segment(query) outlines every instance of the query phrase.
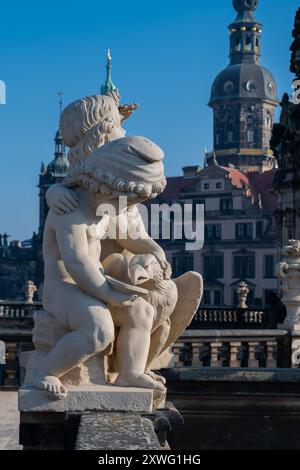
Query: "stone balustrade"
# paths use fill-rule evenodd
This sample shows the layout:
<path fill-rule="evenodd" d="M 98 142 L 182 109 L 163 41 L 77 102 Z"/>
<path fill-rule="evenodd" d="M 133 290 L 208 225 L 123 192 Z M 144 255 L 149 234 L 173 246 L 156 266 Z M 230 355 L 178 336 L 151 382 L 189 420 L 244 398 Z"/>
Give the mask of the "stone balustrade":
<path fill-rule="evenodd" d="M 200 307 L 195 316 L 192 323 L 192 327 L 196 329 L 231 329 L 235 328 L 242 329 L 259 329 L 276 328 L 277 324 L 275 316 L 271 310 L 262 308 L 248 308 L 244 309 L 240 308 L 224 307 Z"/>
<path fill-rule="evenodd" d="M 289 343 L 290 337 L 287 330 L 186 330 L 179 340 L 173 345 L 172 350 L 174 357 L 174 367 L 190 366 L 197 367 L 210 367 L 215 368 L 219 367 L 244 368 L 263 368 L 290 367 L 291 360 Z"/>
<path fill-rule="evenodd" d="M 40 302 L 35 302 L 29 303 L 31 302 L 17 301 L 0 301 L 0 319 L 10 319 L 25 318 L 32 317 L 35 310 L 41 309 L 42 303 Z"/>

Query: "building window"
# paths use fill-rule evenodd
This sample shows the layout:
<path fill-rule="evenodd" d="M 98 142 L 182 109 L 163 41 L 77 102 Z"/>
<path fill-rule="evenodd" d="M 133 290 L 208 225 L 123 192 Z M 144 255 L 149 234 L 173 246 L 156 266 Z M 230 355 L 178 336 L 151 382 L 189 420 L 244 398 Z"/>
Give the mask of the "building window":
<path fill-rule="evenodd" d="M 251 223 L 237 223 L 235 227 L 236 235 L 236 240 L 252 240 L 253 238 L 253 224 Z"/>
<path fill-rule="evenodd" d="M 248 254 L 244 255 L 234 255 L 234 278 L 244 279 L 247 278 L 255 278 L 255 255 L 253 254 Z"/>
<path fill-rule="evenodd" d="M 179 253 L 173 254 L 172 261 L 172 270 L 173 276 L 174 278 L 194 269 L 194 260 L 193 253 L 182 252 L 184 253 Z"/>
<path fill-rule="evenodd" d="M 242 48 L 241 39 L 239 38 L 237 38 L 235 44 L 235 50 L 236 52 L 240 52 Z"/>
<path fill-rule="evenodd" d="M 274 255 L 266 255 L 264 258 L 264 277 L 267 278 L 273 278 L 274 276 L 274 268 L 275 262 Z"/>
<path fill-rule="evenodd" d="M 255 121 L 254 122 L 254 117 L 251 115 L 249 115 L 247 119 L 248 126 L 251 126 L 249 127 L 253 126 Z"/>
<path fill-rule="evenodd" d="M 214 305 L 216 306 L 220 306 L 222 303 L 222 294 L 220 290 L 214 290 Z"/>
<path fill-rule="evenodd" d="M 256 238 L 261 238 L 263 235 L 263 223 L 264 222 L 260 221 L 256 223 Z"/>
<path fill-rule="evenodd" d="M 222 189 L 222 183 L 221 182 L 217 182 L 216 185 L 216 189 Z"/>
<path fill-rule="evenodd" d="M 266 117 L 266 126 L 271 128 L 272 126 L 272 118 L 270 113 L 268 110 Z"/>
<path fill-rule="evenodd" d="M 233 142 L 233 131 L 228 131 L 228 135 L 227 139 L 228 137 L 228 142 L 231 143 Z"/>
<path fill-rule="evenodd" d="M 209 190 L 210 188 L 210 184 L 208 183 L 204 183 L 204 188 L 205 190 Z"/>
<path fill-rule="evenodd" d="M 208 241 L 221 240 L 222 232 L 222 225 L 220 224 L 209 224 L 205 225 L 205 240 Z"/>
<path fill-rule="evenodd" d="M 224 198 L 220 199 L 220 210 L 223 212 L 231 212 L 233 209 L 233 199 L 231 198 Z"/>
<path fill-rule="evenodd" d="M 203 305 L 207 305 L 207 306 L 211 305 L 211 292 L 209 290 L 205 289 L 203 293 Z"/>
<path fill-rule="evenodd" d="M 265 290 L 264 291 L 264 306 L 267 307 L 274 307 L 274 306 L 270 304 L 272 304 L 272 300 L 273 300 L 276 295 L 277 297 L 277 292 L 273 289 L 267 289 Z"/>
<path fill-rule="evenodd" d="M 245 51 L 251 52 L 250 51 L 252 50 L 253 46 L 253 41 L 251 36 L 247 36 L 245 46 Z"/>
<path fill-rule="evenodd" d="M 247 133 L 247 139 L 248 143 L 253 143 L 254 141 L 254 131 L 252 130 L 248 130 Z"/>
<path fill-rule="evenodd" d="M 224 259 L 223 255 L 204 255 L 203 258 L 203 272 L 205 277 L 209 279 L 214 279 L 223 278 L 224 276 Z"/>

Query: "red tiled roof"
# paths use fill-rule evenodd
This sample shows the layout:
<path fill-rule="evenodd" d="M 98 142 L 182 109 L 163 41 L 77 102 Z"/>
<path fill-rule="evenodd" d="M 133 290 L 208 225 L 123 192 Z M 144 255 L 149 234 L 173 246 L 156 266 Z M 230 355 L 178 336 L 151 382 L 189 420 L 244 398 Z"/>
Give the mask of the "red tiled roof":
<path fill-rule="evenodd" d="M 277 169 L 273 169 L 262 173 L 255 172 L 251 173 L 251 172 L 247 173 L 251 186 L 254 190 L 254 195 L 257 200 L 260 194 L 262 207 L 264 211 L 272 213 L 274 212 L 276 208 L 277 200 L 276 196 L 271 192 L 271 188 Z"/>
<path fill-rule="evenodd" d="M 248 187 L 247 195 L 252 196 L 254 203 L 258 203 L 260 199 L 263 210 L 267 212 L 273 213 L 276 208 L 276 204 L 277 200 L 275 195 L 271 193 L 271 188 L 272 184 L 276 171 L 275 169 L 261 173 L 257 172 L 250 172 L 244 173 L 237 169 L 225 167 L 221 167 L 229 172 L 231 181 L 236 188 L 241 189 L 246 186 Z"/>
<path fill-rule="evenodd" d="M 238 189 L 248 188 L 246 193 L 248 196 L 252 196 L 254 204 L 261 201 L 262 209 L 266 212 L 273 213 L 276 208 L 276 204 L 277 200 L 275 195 L 271 193 L 271 187 L 276 171 L 275 169 L 263 173 L 255 172 L 249 172 L 245 173 L 237 169 L 226 167 L 221 167 L 225 170 L 228 171 L 231 182 Z M 188 179 L 181 177 L 168 177 L 167 180 L 168 183 L 166 189 L 163 194 L 163 199 L 172 202 L 179 200 L 182 192 L 194 192 L 195 179 Z"/>
<path fill-rule="evenodd" d="M 186 179 L 181 176 L 179 177 L 168 177 L 167 180 L 167 186 L 163 194 L 163 199 L 170 202 L 177 201 L 180 199 L 182 191 L 187 190 L 191 192 L 193 191 L 194 183 L 194 179 Z"/>

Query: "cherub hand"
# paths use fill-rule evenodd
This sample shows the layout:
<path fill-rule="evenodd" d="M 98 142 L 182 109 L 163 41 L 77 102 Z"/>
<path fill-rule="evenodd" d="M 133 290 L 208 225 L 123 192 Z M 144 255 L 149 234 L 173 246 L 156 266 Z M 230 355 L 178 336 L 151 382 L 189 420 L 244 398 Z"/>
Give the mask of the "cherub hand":
<path fill-rule="evenodd" d="M 53 185 L 46 193 L 46 198 L 49 208 L 53 209 L 54 212 L 59 215 L 63 215 L 71 212 L 77 208 L 79 202 L 76 193 L 69 189 L 61 185 Z"/>
<path fill-rule="evenodd" d="M 170 263 L 164 258 L 159 255 L 155 254 L 155 256 L 161 267 L 163 271 L 164 277 L 164 279 L 170 279 L 172 274 L 172 269 Z"/>
<path fill-rule="evenodd" d="M 125 294 L 117 292 L 114 292 L 114 293 L 109 299 L 108 303 L 114 306 L 119 307 L 126 307 L 131 306 L 138 297 L 138 295 L 134 294 Z"/>

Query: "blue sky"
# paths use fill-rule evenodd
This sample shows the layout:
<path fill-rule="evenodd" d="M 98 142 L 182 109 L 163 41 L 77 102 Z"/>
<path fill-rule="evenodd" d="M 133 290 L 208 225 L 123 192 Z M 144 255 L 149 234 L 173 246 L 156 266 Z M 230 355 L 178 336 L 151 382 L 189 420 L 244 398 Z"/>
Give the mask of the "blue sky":
<path fill-rule="evenodd" d="M 29 238 L 38 225 L 38 176 L 41 160 L 47 163 L 52 159 L 54 148 L 53 138 L 58 124 L 58 90 L 64 90 L 64 105 L 87 94 L 97 94 L 105 77 L 105 59 L 107 47 L 111 48 L 113 60 L 113 79 L 119 88 L 124 102 L 137 101 L 141 107 L 126 125 L 128 134 L 145 136 L 152 139 L 166 151 L 166 175 L 180 175 L 182 166 L 202 163 L 204 147 L 212 148 L 212 112 L 207 106 L 212 82 L 217 73 L 228 64 L 228 24 L 236 17 L 230 0 L 138 0 L 115 0 L 111 2 L 99 0 L 70 0 L 2 2 L 0 35 L 1 61 L 0 79 L 5 81 L 7 86 L 7 104 L 0 107 L 0 146 L 1 168 L 0 203 L 0 234 L 6 231 L 15 239 Z M 280 96 L 285 91 L 291 92 L 292 76 L 289 72 L 291 34 L 295 12 L 299 5 L 299 0 L 260 0 L 256 16 L 264 25 L 262 45 L 262 63 L 272 71 L 277 79 Z"/>

